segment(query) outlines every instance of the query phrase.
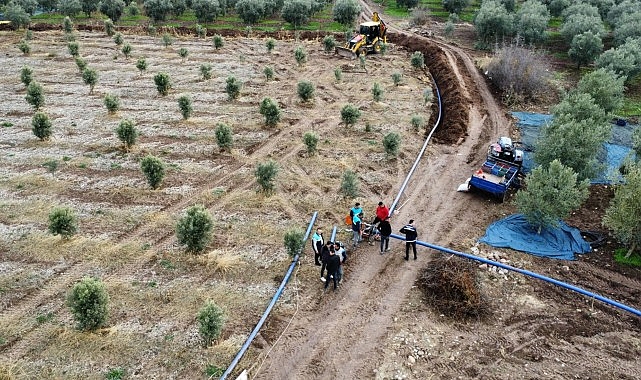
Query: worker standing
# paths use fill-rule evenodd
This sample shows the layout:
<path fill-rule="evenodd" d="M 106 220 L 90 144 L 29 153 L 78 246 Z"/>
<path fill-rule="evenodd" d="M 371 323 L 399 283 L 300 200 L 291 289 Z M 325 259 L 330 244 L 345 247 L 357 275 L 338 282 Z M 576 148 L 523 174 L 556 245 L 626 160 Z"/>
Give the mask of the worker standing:
<path fill-rule="evenodd" d="M 362 240 L 362 226 L 361 219 L 363 216 L 362 212 L 353 217 L 352 231 L 353 233 L 353 243 L 352 248 L 354 249 L 358 247 L 358 245 Z"/>
<path fill-rule="evenodd" d="M 417 238 L 417 231 L 414 225 L 414 221 L 415 220 L 411 219 L 408 224 L 401 228 L 399 232 L 405 235 L 406 248 L 405 249 L 405 261 L 409 260 L 409 252 L 410 246 L 412 247 L 415 261 L 417 258 L 416 242 Z"/>
<path fill-rule="evenodd" d="M 325 283 L 324 289 L 326 290 L 329 285 L 329 280 L 331 279 L 333 280 L 334 290 L 336 290 L 338 285 L 338 271 L 340 267 L 340 258 L 336 255 L 334 250 L 334 246 L 331 246 L 327 263 L 327 269 L 329 277 Z"/>
<path fill-rule="evenodd" d="M 322 228 L 317 228 L 317 229 L 312 238 L 312 246 L 314 253 L 315 265 L 320 266 L 321 266 L 321 261 L 320 263 L 322 249 L 324 245 L 324 241 L 323 232 Z"/>
<path fill-rule="evenodd" d="M 359 214 L 362 214 L 363 210 L 359 202 L 356 202 L 354 207 L 350 209 L 350 216 L 352 219 L 352 224 L 354 223 L 353 221 L 354 217 L 359 216 Z"/>
<path fill-rule="evenodd" d="M 389 209 L 382 201 L 380 202 L 379 202 L 375 212 L 376 217 L 375 218 L 373 222 L 373 224 L 375 224 L 384 220 L 389 217 Z"/>
<path fill-rule="evenodd" d="M 392 230 L 391 226 L 389 222 L 389 215 L 380 222 L 378 228 L 380 232 L 380 254 L 382 255 L 385 251 L 389 251 L 389 241 Z"/>

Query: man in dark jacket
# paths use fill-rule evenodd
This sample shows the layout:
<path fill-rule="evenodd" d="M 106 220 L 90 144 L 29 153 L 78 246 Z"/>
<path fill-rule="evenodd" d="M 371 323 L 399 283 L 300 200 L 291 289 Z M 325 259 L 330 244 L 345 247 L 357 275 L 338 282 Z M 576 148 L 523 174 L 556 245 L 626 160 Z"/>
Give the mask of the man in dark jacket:
<path fill-rule="evenodd" d="M 415 261 L 417 258 L 416 244 L 417 236 L 417 231 L 413 224 L 415 220 L 410 220 L 408 224 L 403 227 L 399 232 L 405 234 L 406 250 L 405 260 L 409 260 L 409 253 L 410 245 L 413 249 L 414 259 Z"/>
<path fill-rule="evenodd" d="M 329 257 L 327 261 L 327 267 L 328 275 L 333 281 L 335 291 L 337 289 L 338 279 L 338 273 L 340 266 L 340 258 L 336 255 L 334 251 L 334 247 L 332 246 L 329 253 Z M 325 283 L 324 289 L 327 289 L 329 284 L 329 278 Z"/>
<path fill-rule="evenodd" d="M 326 279 L 323 275 L 327 266 L 330 254 L 330 247 L 333 248 L 333 242 L 329 241 L 322 247 L 321 256 L 321 260 L 322 264 L 321 269 L 321 281 L 325 282 L 327 280 Z"/>
<path fill-rule="evenodd" d="M 383 254 L 385 251 L 389 251 L 389 239 L 392 232 L 391 226 L 389 222 L 389 217 L 386 217 L 380 222 L 378 227 L 380 234 L 380 254 Z"/>

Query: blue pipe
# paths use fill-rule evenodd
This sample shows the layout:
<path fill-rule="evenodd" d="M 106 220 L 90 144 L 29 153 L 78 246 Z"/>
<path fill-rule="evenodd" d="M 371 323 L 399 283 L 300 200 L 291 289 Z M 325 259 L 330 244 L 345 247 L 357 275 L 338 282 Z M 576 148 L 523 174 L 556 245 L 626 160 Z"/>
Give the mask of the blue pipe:
<path fill-rule="evenodd" d="M 395 199 L 390 207 L 389 215 L 392 216 L 395 209 L 409 181 L 420 161 L 434 132 L 436 131 L 436 129 L 440 124 L 442 116 L 442 102 L 439 88 L 431 73 L 429 73 L 437 93 L 438 113 L 437 119 L 433 127 L 425 141 L 413 165 L 405 179 Z"/>
<path fill-rule="evenodd" d="M 279 287 L 261 318 L 235 357 L 221 377 L 220 380 L 225 380 L 229 374 L 233 371 L 264 323 L 283 291 L 290 278 L 297 263 L 300 257 L 300 251 L 294 257 Z M 308 239 L 318 214 L 318 212 L 314 212 L 306 231 L 303 241 L 304 244 Z"/>
<path fill-rule="evenodd" d="M 512 271 L 544 281 L 548 282 L 566 289 L 568 289 L 595 299 L 610 305 L 641 317 L 641 311 L 613 300 L 561 281 L 545 276 L 526 270 L 514 267 L 498 262 L 457 251 L 421 241 L 417 241 L 418 246 L 419 245 L 455 255 L 472 260 L 495 266 Z M 392 233 L 391 237 L 404 241 L 404 237 Z"/>

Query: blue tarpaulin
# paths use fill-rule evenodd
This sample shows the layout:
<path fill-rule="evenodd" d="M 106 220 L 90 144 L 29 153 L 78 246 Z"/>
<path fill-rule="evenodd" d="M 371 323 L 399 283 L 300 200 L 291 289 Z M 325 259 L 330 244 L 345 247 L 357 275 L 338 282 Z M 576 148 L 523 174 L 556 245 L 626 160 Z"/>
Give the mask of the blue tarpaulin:
<path fill-rule="evenodd" d="M 584 240 L 579 230 L 561 221 L 558 228 L 543 228 L 540 234 L 528 223 L 522 214 L 515 214 L 493 223 L 487 228 L 486 233 L 479 241 L 494 247 L 509 248 L 538 256 L 566 260 L 574 260 L 574 253 L 588 253 L 591 249 L 589 243 Z"/>

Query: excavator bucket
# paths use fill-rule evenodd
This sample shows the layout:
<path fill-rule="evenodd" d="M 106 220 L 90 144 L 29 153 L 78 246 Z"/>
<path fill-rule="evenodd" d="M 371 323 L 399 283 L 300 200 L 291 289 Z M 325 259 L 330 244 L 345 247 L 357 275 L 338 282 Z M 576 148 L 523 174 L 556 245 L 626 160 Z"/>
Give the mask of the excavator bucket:
<path fill-rule="evenodd" d="M 341 56 L 352 59 L 356 59 L 357 57 L 356 53 L 350 49 L 345 47 L 337 46 L 335 48 L 335 53 Z"/>

